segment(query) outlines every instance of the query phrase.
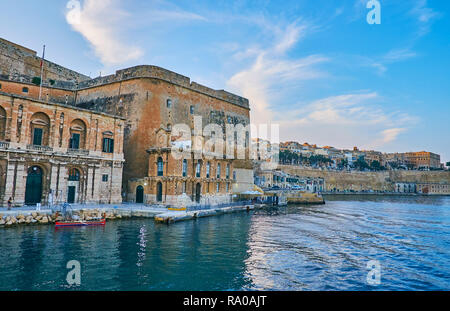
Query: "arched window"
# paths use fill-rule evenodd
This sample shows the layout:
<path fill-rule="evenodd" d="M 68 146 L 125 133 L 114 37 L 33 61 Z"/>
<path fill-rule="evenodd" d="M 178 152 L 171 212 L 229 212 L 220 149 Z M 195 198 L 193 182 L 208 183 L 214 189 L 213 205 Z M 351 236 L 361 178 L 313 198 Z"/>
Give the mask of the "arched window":
<path fill-rule="evenodd" d="M 221 177 L 221 165 L 219 162 L 217 165 L 217 174 L 216 174 L 218 179 L 222 178 Z"/>
<path fill-rule="evenodd" d="M 164 176 L 164 166 L 163 159 L 160 157 L 158 157 L 157 164 L 157 176 Z"/>
<path fill-rule="evenodd" d="M 80 171 L 78 170 L 79 169 L 73 168 L 69 170 L 69 181 L 79 181 L 80 179 Z"/>
<path fill-rule="evenodd" d="M 31 118 L 31 144 L 38 146 L 48 146 L 49 142 L 50 119 L 45 113 L 39 112 L 34 114 Z"/>
<path fill-rule="evenodd" d="M 84 149 L 85 147 L 86 135 L 86 127 L 85 123 L 81 120 L 79 119 L 75 119 L 77 120 L 72 121 L 70 128 L 70 133 L 69 148 L 72 149 Z"/>
<path fill-rule="evenodd" d="M 206 172 L 206 178 L 210 178 L 210 166 L 211 166 L 209 161 L 208 163 L 207 161 Z"/>
<path fill-rule="evenodd" d="M 183 160 L 182 169 L 182 176 L 185 177 L 187 176 L 187 160 L 185 159 Z"/>
<path fill-rule="evenodd" d="M 0 106 L 0 141 L 4 141 L 5 140 L 6 128 L 7 115 L 5 109 L 2 109 L 4 108 Z"/>
<path fill-rule="evenodd" d="M 29 91 L 28 87 L 23 87 L 22 92 L 24 93 L 28 93 Z"/>
<path fill-rule="evenodd" d="M 196 168 L 196 176 L 198 179 L 201 175 L 201 161 L 200 159 L 197 163 Z"/>

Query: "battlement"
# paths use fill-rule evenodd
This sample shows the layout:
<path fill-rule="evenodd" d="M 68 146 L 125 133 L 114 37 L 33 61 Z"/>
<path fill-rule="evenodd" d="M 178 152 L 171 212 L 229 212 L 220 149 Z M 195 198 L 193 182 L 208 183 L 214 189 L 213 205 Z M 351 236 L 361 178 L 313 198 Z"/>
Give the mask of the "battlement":
<path fill-rule="evenodd" d="M 33 50 L 14 43 L 4 39 L 0 38 L 0 75 L 2 79 L 27 83 L 35 77 L 40 77 L 41 63 L 41 57 L 37 57 L 37 52 Z M 81 81 L 90 79 L 89 77 L 44 59 L 44 83 L 50 83 L 52 87 L 58 81 L 61 87 L 70 88 L 72 89 L 76 87 L 76 83 Z M 72 84 L 67 84 L 63 82 L 72 82 Z"/>
<path fill-rule="evenodd" d="M 78 85 L 78 89 L 84 89 L 117 82 L 130 79 L 145 78 L 150 78 L 162 80 L 171 83 L 214 97 L 218 99 L 223 100 L 242 107 L 249 108 L 249 103 L 248 99 L 239 96 L 222 90 L 215 90 L 197 83 L 195 82 L 191 82 L 190 78 L 171 71 L 160 67 L 149 65 L 141 65 L 116 71 L 115 75 L 110 75 L 80 82 Z"/>
<path fill-rule="evenodd" d="M 93 79 L 61 66 L 46 60 L 44 61 L 44 75 L 42 83 L 44 87 L 76 91 L 114 83 L 126 80 L 144 78 L 156 79 L 164 81 L 234 104 L 249 109 L 249 100 L 240 96 L 221 90 L 215 90 L 192 81 L 187 77 L 166 69 L 157 66 L 147 65 L 142 65 L 119 70 L 114 74 L 102 77 L 98 77 Z M 34 50 L 30 49 L 0 38 L 0 80 L 8 80 L 22 83 L 33 84 L 33 79 L 40 78 L 40 67 L 41 59 Z"/>

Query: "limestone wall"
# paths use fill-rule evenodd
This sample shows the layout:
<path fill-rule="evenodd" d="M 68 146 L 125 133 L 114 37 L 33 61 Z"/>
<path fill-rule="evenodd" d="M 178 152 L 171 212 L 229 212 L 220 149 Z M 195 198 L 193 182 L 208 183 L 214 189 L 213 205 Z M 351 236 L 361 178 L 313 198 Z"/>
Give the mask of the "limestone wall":
<path fill-rule="evenodd" d="M 22 80 L 28 80 L 31 78 L 40 76 L 40 69 L 41 57 L 37 56 L 37 52 L 0 38 L 0 76 L 6 79 L 10 80 L 28 82 Z M 48 80 L 78 82 L 90 79 L 90 78 L 81 74 L 46 60 L 44 63 L 44 81 L 50 81 Z"/>
<path fill-rule="evenodd" d="M 307 177 L 319 177 L 324 178 L 326 191 L 332 190 L 335 188 L 339 190 L 353 190 L 357 191 L 366 190 L 394 191 L 394 184 L 398 182 L 446 183 L 450 184 L 450 171 L 395 171 L 369 172 L 341 172 L 302 168 L 295 166 L 280 166 L 279 168 L 290 174 Z"/>

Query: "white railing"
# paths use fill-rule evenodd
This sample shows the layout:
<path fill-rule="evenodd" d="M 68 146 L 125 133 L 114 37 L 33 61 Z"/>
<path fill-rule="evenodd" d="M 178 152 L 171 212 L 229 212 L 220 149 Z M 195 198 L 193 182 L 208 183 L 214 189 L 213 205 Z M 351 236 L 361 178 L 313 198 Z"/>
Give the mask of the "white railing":
<path fill-rule="evenodd" d="M 35 145 L 27 145 L 27 150 L 39 151 L 46 152 L 52 152 L 53 150 L 53 148 L 47 146 Z"/>
<path fill-rule="evenodd" d="M 0 149 L 8 149 L 10 145 L 10 143 L 8 142 L 0 142 Z"/>
<path fill-rule="evenodd" d="M 81 149 L 76 149 L 68 148 L 67 150 L 67 154 L 76 154 L 85 155 L 89 155 L 89 150 Z"/>

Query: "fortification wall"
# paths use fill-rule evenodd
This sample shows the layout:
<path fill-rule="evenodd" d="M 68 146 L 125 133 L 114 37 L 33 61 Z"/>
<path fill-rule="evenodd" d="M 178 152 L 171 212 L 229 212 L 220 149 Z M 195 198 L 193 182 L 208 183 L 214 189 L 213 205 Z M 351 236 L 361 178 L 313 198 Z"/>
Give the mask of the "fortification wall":
<path fill-rule="evenodd" d="M 116 71 L 114 75 L 105 76 L 81 82 L 78 86 L 79 89 L 84 89 L 96 87 L 107 84 L 110 84 L 131 79 L 142 78 L 152 78 L 166 81 L 179 86 L 228 102 L 245 108 L 249 108 L 249 103 L 248 99 L 239 96 L 222 90 L 215 90 L 199 84 L 195 82 L 191 82 L 190 78 L 157 66 L 143 65 Z"/>
<path fill-rule="evenodd" d="M 0 79 L 22 82 L 31 83 L 33 77 L 40 77 L 40 70 L 41 58 L 37 56 L 37 52 L 8 41 L 4 39 L 0 38 Z M 58 87 L 67 88 L 74 88 L 78 82 L 90 79 L 91 78 L 61 66 L 49 61 L 45 60 L 44 65 L 44 82 L 53 85 L 59 81 Z"/>
<path fill-rule="evenodd" d="M 324 178 L 327 191 L 337 189 L 341 191 L 346 190 L 351 190 L 360 191 L 365 190 L 394 191 L 394 186 L 396 182 L 435 183 L 446 183 L 450 184 L 450 171 L 405 171 L 401 170 L 397 171 L 367 172 L 341 172 L 302 168 L 295 166 L 283 166 L 279 167 L 287 173 L 307 177 L 317 177 Z"/>

